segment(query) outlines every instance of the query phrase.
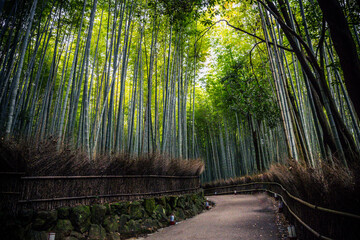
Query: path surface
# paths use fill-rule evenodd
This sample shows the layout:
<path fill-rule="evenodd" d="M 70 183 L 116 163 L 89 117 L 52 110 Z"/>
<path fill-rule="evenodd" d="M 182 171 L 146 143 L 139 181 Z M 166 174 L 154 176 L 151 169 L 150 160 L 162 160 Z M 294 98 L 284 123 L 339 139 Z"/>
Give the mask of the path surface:
<path fill-rule="evenodd" d="M 255 195 L 233 195 L 213 196 L 208 199 L 216 203 L 216 207 L 192 218 L 161 230 L 145 238 L 147 240 L 184 240 L 188 239 L 195 240 L 203 239 L 210 240 L 268 240 L 278 240 L 277 233 L 277 227 L 275 221 L 274 207 L 270 199 L 264 194 L 259 194 Z"/>

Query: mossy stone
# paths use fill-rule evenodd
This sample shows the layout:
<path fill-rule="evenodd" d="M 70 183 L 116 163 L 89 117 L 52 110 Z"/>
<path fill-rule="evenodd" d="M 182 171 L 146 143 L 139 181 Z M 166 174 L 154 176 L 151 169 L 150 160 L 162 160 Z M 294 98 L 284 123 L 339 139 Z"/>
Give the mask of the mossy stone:
<path fill-rule="evenodd" d="M 95 224 L 91 224 L 89 231 L 88 240 L 106 240 L 106 230 L 100 225 Z"/>
<path fill-rule="evenodd" d="M 105 217 L 103 225 L 106 231 L 109 232 L 113 232 L 117 231 L 119 227 L 119 222 L 118 224 L 119 218 L 119 216 L 117 215 L 113 216 L 107 216 Z"/>
<path fill-rule="evenodd" d="M 160 197 L 156 198 L 156 201 L 159 205 L 160 204 L 165 207 L 167 203 L 167 199 L 164 195 L 163 197 Z"/>
<path fill-rule="evenodd" d="M 56 238 L 59 239 L 63 238 L 70 235 L 70 234 L 74 228 L 73 227 L 70 220 L 66 219 L 59 219 L 54 229 L 52 230 L 55 231 L 57 233 Z"/>
<path fill-rule="evenodd" d="M 155 231 L 156 229 L 157 224 L 155 220 L 149 219 L 145 219 L 141 224 L 141 233 L 150 233 Z"/>
<path fill-rule="evenodd" d="M 68 207 L 62 207 L 57 209 L 58 214 L 58 218 L 61 219 L 68 219 L 69 217 L 70 212 L 70 208 Z"/>
<path fill-rule="evenodd" d="M 27 234 L 25 238 L 27 240 L 47 240 L 47 233 L 44 231 L 38 231 L 30 230 Z"/>
<path fill-rule="evenodd" d="M 153 213 L 154 218 L 160 221 L 166 221 L 167 219 L 167 217 L 165 209 L 161 205 L 157 205 L 154 210 L 154 215 Z"/>
<path fill-rule="evenodd" d="M 57 212 L 56 210 L 52 210 L 50 211 L 38 211 L 32 225 L 34 230 L 43 231 L 43 230 L 47 230 L 55 225 L 57 218 Z"/>
<path fill-rule="evenodd" d="M 129 220 L 125 226 L 127 227 L 128 234 L 129 233 L 140 233 L 141 229 L 141 221 L 139 220 L 136 221 L 132 219 L 130 220 Z"/>
<path fill-rule="evenodd" d="M 105 206 L 106 210 L 106 215 L 111 215 L 111 213 L 110 204 L 107 203 L 102 206 Z"/>
<path fill-rule="evenodd" d="M 185 209 L 186 205 L 186 200 L 184 196 L 179 196 L 181 197 L 178 197 L 177 203 L 177 207 L 179 207 L 183 209 Z"/>
<path fill-rule="evenodd" d="M 102 224 L 104 220 L 106 213 L 107 210 L 105 206 L 97 204 L 91 206 L 91 222 L 95 224 Z"/>
<path fill-rule="evenodd" d="M 120 216 L 120 215 L 124 214 L 128 214 L 128 211 L 130 203 L 128 202 L 116 202 L 118 203 L 113 203 L 110 205 L 110 209 L 111 215 L 115 215 L 116 214 Z"/>
<path fill-rule="evenodd" d="M 168 202 L 171 208 L 174 209 L 178 206 L 177 205 L 178 197 L 174 196 L 171 196 Z"/>
<path fill-rule="evenodd" d="M 120 230 L 125 226 L 127 222 L 130 218 L 130 216 L 126 214 L 122 214 L 119 219 L 118 226 Z"/>
<path fill-rule="evenodd" d="M 153 212 L 156 206 L 155 201 L 155 199 L 153 198 L 149 198 L 144 200 L 144 205 L 145 209 L 147 212 L 147 213 L 151 215 Z"/>
<path fill-rule="evenodd" d="M 108 233 L 107 236 L 107 240 L 120 240 L 121 238 L 120 237 L 120 233 L 114 232 L 110 232 L 112 233 Z"/>
<path fill-rule="evenodd" d="M 24 226 L 30 223 L 33 218 L 34 215 L 34 211 L 31 209 L 22 209 L 19 214 L 19 220 L 20 220 L 22 225 Z"/>
<path fill-rule="evenodd" d="M 173 210 L 171 206 L 169 205 L 171 204 L 167 204 L 165 208 L 166 214 L 169 215 L 173 212 Z"/>
<path fill-rule="evenodd" d="M 176 218 L 180 221 L 180 220 L 184 220 L 186 217 L 184 212 L 183 209 L 179 208 L 178 208 L 175 213 Z"/>
<path fill-rule="evenodd" d="M 129 210 L 131 219 L 138 220 L 136 219 L 141 219 L 147 216 L 145 210 L 140 202 L 136 201 L 130 205 Z"/>
<path fill-rule="evenodd" d="M 90 220 L 91 214 L 89 206 L 77 206 L 71 209 L 70 218 L 71 221 L 76 230 L 82 233 L 87 232 L 90 226 Z"/>
<path fill-rule="evenodd" d="M 63 239 L 65 240 L 80 240 L 77 238 L 72 236 L 68 236 Z M 57 236 L 56 235 L 56 240 L 57 240 Z"/>
<path fill-rule="evenodd" d="M 82 234 L 78 232 L 74 231 L 73 230 L 70 234 L 70 236 L 80 240 L 85 240 L 88 238 L 84 235 L 86 234 Z"/>

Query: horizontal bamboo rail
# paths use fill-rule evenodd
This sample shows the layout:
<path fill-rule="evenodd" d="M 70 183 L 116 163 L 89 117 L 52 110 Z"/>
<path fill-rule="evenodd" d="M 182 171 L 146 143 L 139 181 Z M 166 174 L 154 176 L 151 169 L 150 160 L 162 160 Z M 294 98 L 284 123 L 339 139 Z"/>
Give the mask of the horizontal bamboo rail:
<path fill-rule="evenodd" d="M 176 176 L 156 175 L 91 175 L 89 176 L 35 176 L 21 177 L 22 180 L 30 180 L 49 179 L 85 179 L 104 178 L 164 178 L 183 179 L 191 179 L 198 178 L 198 176 Z"/>
<path fill-rule="evenodd" d="M 258 184 L 263 184 L 276 185 L 282 188 L 282 189 L 289 197 L 302 204 L 312 209 L 319 210 L 321 211 L 330 213 L 347 217 L 358 219 L 360 219 L 360 216 L 355 214 L 335 210 L 322 207 L 312 204 L 297 197 L 296 197 L 287 191 L 281 184 L 274 182 L 251 182 L 253 183 L 240 184 L 236 185 L 224 186 L 215 187 L 211 188 L 207 188 L 205 189 L 206 191 L 216 189 L 224 188 L 239 187 Z"/>
<path fill-rule="evenodd" d="M 221 192 L 218 193 L 213 190 L 222 189 L 226 190 L 230 188 L 243 187 L 251 187 L 255 185 L 261 185 L 260 188 L 241 189 L 241 190 L 236 189 L 236 193 L 254 192 L 265 191 L 280 196 L 283 202 L 287 208 L 289 213 L 304 227 L 310 232 L 318 239 L 330 240 L 334 239 L 327 236 L 322 235 L 307 224 L 296 214 L 285 199 L 283 195 L 276 191 L 271 191 L 273 190 L 266 189 L 266 185 L 272 185 L 280 187 L 281 189 L 286 195 L 290 199 L 310 209 L 317 210 L 322 212 L 352 219 L 356 221 L 360 220 L 360 216 L 355 214 L 326 208 L 322 207 L 312 204 L 293 195 L 286 190 L 285 187 L 278 183 L 274 182 L 250 182 L 252 183 L 238 184 L 225 186 L 221 186 L 209 188 L 204 188 L 204 192 L 207 196 L 211 195 L 234 194 L 234 190 L 231 191 Z"/>
<path fill-rule="evenodd" d="M 295 217 L 300 224 L 301 224 L 312 233 L 317 237 L 320 239 L 329 240 L 333 240 L 333 239 L 322 235 L 313 229 L 308 225 L 298 216 L 292 211 L 290 207 L 281 194 L 277 193 L 267 189 L 249 189 L 245 190 L 240 190 L 236 192 L 239 193 L 251 192 L 260 191 L 265 191 L 274 194 L 276 194 L 281 197 L 281 198 L 283 202 L 286 206 L 291 214 Z M 234 192 L 223 192 L 219 194 L 215 194 L 217 195 L 234 194 Z M 209 196 L 211 195 L 206 195 Z"/>
<path fill-rule="evenodd" d="M 79 176 L 24 176 L 24 173 L 12 172 L 0 172 L 0 204 L 10 210 L 14 214 L 24 208 L 30 208 L 36 210 L 49 210 L 64 206 L 89 205 L 97 203 L 109 203 L 119 201 L 128 201 L 148 197 L 153 197 L 165 195 L 189 194 L 199 191 L 200 187 L 200 181 L 199 176 L 177 176 L 155 175 L 101 175 Z"/>
<path fill-rule="evenodd" d="M 201 189 L 198 187 L 196 188 L 192 188 L 176 190 L 168 191 L 151 192 L 147 193 L 139 193 L 121 194 L 117 194 L 97 195 L 89 196 L 69 197 L 60 198 L 40 199 L 19 200 L 18 203 L 41 202 L 57 201 L 70 200 L 86 199 L 95 198 L 101 198 L 114 197 L 118 197 L 145 196 L 151 196 L 164 194 L 168 194 L 182 192 L 186 192 L 198 190 Z"/>

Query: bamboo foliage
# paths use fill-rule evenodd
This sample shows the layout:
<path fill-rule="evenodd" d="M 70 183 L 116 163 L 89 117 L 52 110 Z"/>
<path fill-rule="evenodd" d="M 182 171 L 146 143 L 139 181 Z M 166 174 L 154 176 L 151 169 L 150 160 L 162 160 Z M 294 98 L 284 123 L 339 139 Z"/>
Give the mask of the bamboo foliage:
<path fill-rule="evenodd" d="M 337 26 L 326 13 L 326 5 L 302 1 L 270 0 L 241 3 L 229 1 L 221 7 L 211 0 L 181 1 L 150 0 L 146 1 L 123 0 L 117 1 L 94 0 L 74 1 L 6 1 L 0 16 L 0 128 L 3 136 L 38 141 L 53 137 L 59 150 L 68 144 L 87 153 L 89 161 L 99 154 L 110 155 L 125 152 L 134 155 L 158 153 L 180 158 L 203 158 L 207 166 L 202 181 L 233 177 L 266 171 L 272 163 L 284 163 L 286 159 L 292 159 L 298 163 L 317 168 L 324 162 L 331 164 L 338 159 L 346 169 L 359 160 L 360 131 L 354 92 L 347 84 L 353 80 L 344 64 L 345 54 L 338 54 L 340 37 L 335 34 Z M 359 45 L 357 27 L 349 28 L 356 41 Z M 324 13 L 323 19 L 317 19 L 319 13 Z M 226 19 L 211 21 L 225 15 Z M 351 42 L 351 37 L 347 35 L 345 40 Z M 320 23 L 321 29 L 313 28 Z"/>

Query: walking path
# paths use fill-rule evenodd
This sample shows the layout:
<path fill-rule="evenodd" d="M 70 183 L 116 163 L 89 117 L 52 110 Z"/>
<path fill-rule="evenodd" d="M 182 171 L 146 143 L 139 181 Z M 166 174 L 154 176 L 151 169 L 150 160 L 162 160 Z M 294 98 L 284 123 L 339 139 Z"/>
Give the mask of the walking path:
<path fill-rule="evenodd" d="M 277 227 L 275 221 L 274 207 L 269 197 L 264 194 L 259 194 L 255 195 L 222 195 L 209 197 L 210 200 L 216 203 L 216 207 L 192 218 L 179 223 L 173 226 L 168 227 L 146 237 L 146 240 L 185 240 L 189 239 L 194 240 L 243 240 L 279 240 Z"/>

